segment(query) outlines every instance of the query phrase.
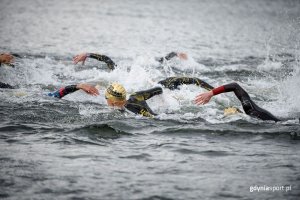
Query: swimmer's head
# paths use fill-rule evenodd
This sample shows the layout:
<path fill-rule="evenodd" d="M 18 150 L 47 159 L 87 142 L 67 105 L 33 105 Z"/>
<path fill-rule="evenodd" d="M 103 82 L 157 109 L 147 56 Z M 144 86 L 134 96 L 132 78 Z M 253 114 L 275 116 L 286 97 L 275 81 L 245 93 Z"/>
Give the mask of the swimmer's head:
<path fill-rule="evenodd" d="M 110 106 L 118 107 L 120 108 L 124 107 L 124 106 L 126 102 L 126 91 L 124 87 L 121 84 L 117 83 L 112 83 L 106 90 L 105 95 L 106 101 L 107 99 L 107 104 Z"/>
<path fill-rule="evenodd" d="M 239 109 L 235 107 L 229 107 L 224 109 L 224 114 L 225 116 L 234 115 L 240 113 L 241 113 L 243 112 Z"/>

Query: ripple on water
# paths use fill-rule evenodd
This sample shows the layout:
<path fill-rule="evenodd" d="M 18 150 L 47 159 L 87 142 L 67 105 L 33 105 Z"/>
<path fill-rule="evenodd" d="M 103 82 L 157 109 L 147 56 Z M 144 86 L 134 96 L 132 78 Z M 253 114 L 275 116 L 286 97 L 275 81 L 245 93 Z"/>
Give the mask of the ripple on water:
<path fill-rule="evenodd" d="M 131 155 L 125 156 L 121 156 L 118 158 L 128 159 L 141 160 L 146 161 L 150 161 L 154 159 L 151 159 L 151 155 L 146 153 L 140 153 L 142 154 Z"/>
<path fill-rule="evenodd" d="M 204 151 L 198 151 L 190 149 L 182 148 L 181 148 L 174 150 L 174 151 L 184 154 L 193 154 L 202 155 L 208 157 L 218 157 L 233 156 L 236 154 L 225 151 L 208 150 Z"/>

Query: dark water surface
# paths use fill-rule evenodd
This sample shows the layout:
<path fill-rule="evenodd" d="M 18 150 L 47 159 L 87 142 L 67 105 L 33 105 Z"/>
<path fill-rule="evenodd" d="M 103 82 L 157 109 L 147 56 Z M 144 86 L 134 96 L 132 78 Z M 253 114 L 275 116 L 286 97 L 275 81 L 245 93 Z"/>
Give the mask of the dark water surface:
<path fill-rule="evenodd" d="M 300 79 L 299 61 L 300 55 L 300 2 L 291 0 L 263 1 L 150 1 L 33 1 L 2 0 L 0 4 L 0 50 L 18 53 L 23 57 L 16 59 L 16 68 L 0 67 L 0 81 L 17 86 L 14 90 L 0 89 L 0 198 L 7 199 L 300 199 L 300 135 L 300 95 L 299 91 Z M 156 86 L 158 81 L 166 77 L 183 75 L 199 77 L 215 86 L 236 81 L 247 90 L 256 103 L 284 120 L 278 123 L 254 119 L 244 114 L 224 117 L 223 110 L 228 106 L 242 107 L 234 94 L 218 95 L 207 105 L 199 107 L 193 104 L 194 97 L 204 90 L 195 86 L 183 86 L 177 91 L 164 90 L 164 94 L 149 100 L 149 105 L 158 115 L 153 120 L 107 108 L 103 95 L 105 86 L 114 81 L 122 83 L 129 93 Z M 59 100 L 44 95 L 62 86 L 79 82 L 101 83 L 100 97 L 88 96 L 80 91 Z M 85 66 L 74 66 L 71 61 L 72 56 L 81 52 L 97 52 L 111 56 L 118 65 L 117 70 L 110 72 L 93 60 L 88 60 Z M 188 53 L 189 61 L 174 60 L 164 65 L 159 64 L 153 59 L 171 51 L 183 51 Z M 252 190 L 256 187 L 274 187 L 274 191 Z"/>

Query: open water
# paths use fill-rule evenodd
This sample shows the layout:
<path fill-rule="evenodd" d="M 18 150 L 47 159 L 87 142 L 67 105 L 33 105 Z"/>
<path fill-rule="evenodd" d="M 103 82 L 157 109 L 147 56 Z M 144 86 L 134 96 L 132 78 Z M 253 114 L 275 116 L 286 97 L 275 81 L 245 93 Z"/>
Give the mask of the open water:
<path fill-rule="evenodd" d="M 178 0 L 128 0 L 52 1 L 32 0 L 0 0 L 0 51 L 16 53 L 22 57 L 17 59 L 15 68 L 4 66 L 0 68 L 0 81 L 15 85 L 18 89 L 0 89 L 0 198 L 9 199 L 300 199 L 300 146 L 299 142 L 300 128 L 299 122 L 300 112 L 300 2 L 296 0 L 253 0 L 249 1 L 193 0 L 182 1 Z M 167 77 L 184 75 L 200 78 L 215 86 L 236 81 L 247 90 L 255 102 L 283 120 L 278 123 L 258 120 L 243 114 L 224 116 L 223 111 L 227 106 L 242 107 L 234 94 L 224 94 L 214 97 L 210 103 L 204 106 L 196 106 L 193 102 L 194 97 L 205 90 L 194 86 L 183 86 L 177 91 L 164 90 L 163 95 L 153 97 L 148 101 L 151 108 L 159 115 L 152 120 L 129 113 L 121 113 L 106 106 L 103 94 L 108 83 L 117 81 L 123 84 L 129 93 L 157 86 L 157 82 Z M 80 82 L 98 83 L 102 86 L 98 97 L 87 96 L 84 92 L 78 91 L 60 100 L 44 95 L 63 86 Z M 72 56 L 82 52 L 93 52 L 108 55 L 119 65 L 112 73 L 106 69 L 105 65 L 90 59 L 85 66 L 72 64 Z M 189 55 L 188 61 L 173 60 L 163 65 L 155 61 L 156 57 L 163 56 L 172 51 L 183 51 Z M 267 187 L 274 187 L 274 191 L 262 191 Z M 254 189 L 261 186 L 260 191 Z"/>

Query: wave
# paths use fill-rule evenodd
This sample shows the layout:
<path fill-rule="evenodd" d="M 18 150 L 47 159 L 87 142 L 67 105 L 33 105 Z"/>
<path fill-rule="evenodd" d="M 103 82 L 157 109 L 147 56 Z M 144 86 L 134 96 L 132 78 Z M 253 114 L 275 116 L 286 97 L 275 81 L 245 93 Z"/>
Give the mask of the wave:
<path fill-rule="evenodd" d="M 85 125 L 81 127 L 75 128 L 68 131 L 69 133 L 73 133 L 83 135 L 87 135 L 92 138 L 113 139 L 116 139 L 122 136 L 127 135 L 132 135 L 131 133 L 127 132 L 124 131 L 114 127 L 112 125 L 108 124 L 91 124 L 89 125 Z"/>

